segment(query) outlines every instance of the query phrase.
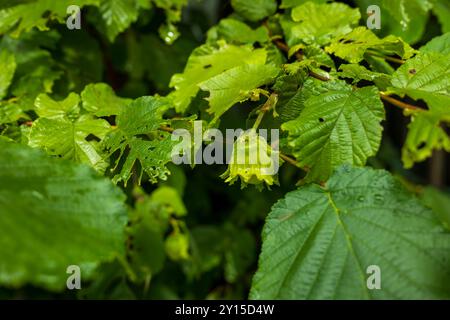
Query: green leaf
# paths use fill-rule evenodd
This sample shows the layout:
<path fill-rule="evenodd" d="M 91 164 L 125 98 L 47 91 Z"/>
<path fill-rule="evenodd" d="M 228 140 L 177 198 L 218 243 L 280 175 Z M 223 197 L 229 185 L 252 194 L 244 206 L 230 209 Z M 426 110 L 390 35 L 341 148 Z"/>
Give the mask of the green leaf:
<path fill-rule="evenodd" d="M 149 196 L 140 189 L 136 188 L 133 193 L 137 200 L 135 205 L 135 209 L 130 212 L 129 225 L 127 229 L 128 239 L 128 249 L 127 254 L 130 258 L 132 268 L 136 271 L 139 278 L 148 281 L 148 277 L 153 277 L 163 269 L 166 256 L 164 244 L 164 237 L 169 227 L 169 220 L 178 217 L 185 215 L 187 213 L 181 198 L 175 189 L 164 186 L 158 188 Z"/>
<path fill-rule="evenodd" d="M 363 66 L 358 64 L 342 64 L 339 68 L 340 72 L 338 73 L 340 77 L 346 78 L 350 78 L 354 80 L 354 83 L 358 83 L 359 81 L 364 80 L 375 82 L 375 83 L 379 88 L 384 90 L 390 85 L 391 81 L 391 77 L 386 74 L 372 71 L 367 69 Z"/>
<path fill-rule="evenodd" d="M 435 52 L 440 53 L 445 55 L 450 54 L 450 32 L 448 32 L 440 36 L 434 38 L 425 45 L 420 48 L 421 53 L 422 52 Z"/>
<path fill-rule="evenodd" d="M 406 139 L 402 149 L 402 160 L 405 168 L 411 168 L 414 164 L 414 163 L 423 161 L 431 156 L 434 150 L 444 150 L 450 153 L 450 139 L 445 130 L 440 125 L 442 118 L 442 114 L 427 111 L 415 113 L 412 117 L 411 122 L 408 126 L 408 131 Z M 447 120 L 450 121 L 450 109 L 447 113 Z"/>
<path fill-rule="evenodd" d="M 202 90 L 211 92 L 208 100 L 210 105 L 209 112 L 214 114 L 214 120 L 216 120 L 224 113 L 236 103 L 245 101 L 251 97 L 254 90 L 263 85 L 271 83 L 279 73 L 279 68 L 272 65 L 254 64 L 247 64 L 229 70 L 200 84 Z"/>
<path fill-rule="evenodd" d="M 312 2 L 306 2 L 306 3 L 294 8 L 291 14 L 292 18 L 295 23 L 290 31 L 291 36 L 289 43 L 290 47 L 294 44 L 302 42 L 308 44 L 316 43 L 322 45 L 329 43 L 332 38 L 341 36 L 351 31 L 353 25 L 356 25 L 361 17 L 358 9 L 354 9 L 342 3 L 337 3 L 319 4 Z"/>
<path fill-rule="evenodd" d="M 450 5 L 448 1 L 444 0 L 431 0 L 433 6 L 432 10 L 435 15 L 437 16 L 440 23 L 442 27 L 442 32 L 450 32 Z"/>
<path fill-rule="evenodd" d="M 32 0 L 25 3 L 3 9 L 0 8 L 0 34 L 4 34 L 8 32 L 14 37 L 16 38 L 20 36 L 22 32 L 28 32 L 35 27 L 41 31 L 48 30 L 47 22 L 51 20 L 56 20 L 60 22 L 64 22 L 67 15 L 67 8 L 72 5 L 77 5 L 81 7 L 87 5 L 98 5 L 99 0 L 58 0 L 58 2 L 46 0 Z"/>
<path fill-rule="evenodd" d="M 282 125 L 282 129 L 289 131 L 288 142 L 301 167 L 309 169 L 305 181 L 325 181 L 337 167 L 343 164 L 350 164 L 362 167 L 366 162 L 367 158 L 376 154 L 380 144 L 382 132 L 381 122 L 384 118 L 384 107 L 379 97 L 378 90 L 374 87 L 367 87 L 353 90 L 352 87 L 342 82 L 336 82 L 329 91 L 311 97 L 305 102 L 305 106 L 298 118 Z"/>
<path fill-rule="evenodd" d="M 368 50 L 375 51 L 370 54 L 387 55 L 395 54 L 404 59 L 408 59 L 414 54 L 414 50 L 400 38 L 391 35 L 382 39 L 378 38 L 373 32 L 364 27 L 358 27 L 349 33 L 341 37 L 334 39 L 330 45 L 326 47 L 326 51 L 333 54 L 352 63 L 357 63 L 363 60 L 365 54 Z"/>
<path fill-rule="evenodd" d="M 403 0 L 382 0 L 382 4 L 385 9 L 390 12 L 393 18 L 396 19 L 403 28 L 407 28 L 411 22 L 410 16 L 422 14 L 426 14 L 431 7 L 431 3 L 427 0 L 411 0 L 407 1 Z M 411 7 L 418 8 L 421 12 L 419 13 L 415 12 L 412 14 L 408 12 Z"/>
<path fill-rule="evenodd" d="M 225 71 L 245 64 L 265 64 L 268 55 L 264 49 L 259 49 L 253 50 L 252 46 L 239 46 L 229 45 L 223 42 L 218 42 L 219 48 L 212 45 L 203 45 L 196 49 L 190 56 L 183 73 L 174 75 L 171 80 L 170 87 L 177 89 L 172 93 L 171 97 L 178 112 L 184 112 L 188 107 L 193 97 L 195 97 L 200 89 L 200 84 L 207 80 L 219 75 Z"/>
<path fill-rule="evenodd" d="M 361 168 L 344 167 L 338 170 L 324 187 L 309 185 L 289 193 L 272 208 L 263 230 L 263 243 L 258 270 L 254 277 L 250 295 L 251 299 L 440 299 L 450 298 L 450 272 L 448 268 L 450 244 L 450 233 L 446 232 L 434 214 L 409 193 L 386 171 Z M 367 284 L 371 282 L 368 267 L 375 265 L 380 268 L 381 289 L 369 290 Z"/>
<path fill-rule="evenodd" d="M 444 129 L 440 126 L 442 122 L 450 122 L 450 62 L 449 55 L 444 55 L 429 51 L 431 52 L 420 54 L 409 60 L 394 73 L 392 80 L 393 87 L 389 87 L 389 92 L 395 93 L 401 96 L 407 95 L 416 100 L 422 100 L 426 102 L 429 110 L 414 112 L 412 118 L 406 140 L 402 150 L 402 160 L 406 168 L 412 167 L 415 162 L 419 162 L 424 160 L 431 156 L 434 149 L 442 149 L 450 151 L 450 140 Z"/>
<path fill-rule="evenodd" d="M 160 37 L 164 40 L 166 44 L 171 45 L 177 40 L 180 34 L 174 24 L 181 20 L 182 11 L 183 7 L 187 5 L 188 0 L 153 0 L 153 3 L 159 8 L 163 9 L 166 14 L 166 24 L 160 26 L 159 31 Z M 145 0 L 138 0 L 142 3 L 145 3 Z"/>
<path fill-rule="evenodd" d="M 32 147 L 38 147 L 44 149 L 49 155 L 58 156 L 64 159 L 72 160 L 76 162 L 88 164 L 100 172 L 104 172 L 108 165 L 95 142 L 86 140 L 89 135 L 95 136 L 101 140 L 110 130 L 110 126 L 108 122 L 102 119 L 96 119 L 89 115 L 83 115 L 73 122 L 65 118 L 58 119 L 40 118 L 33 123 L 29 136 L 28 144 Z"/>
<path fill-rule="evenodd" d="M 12 81 L 16 67 L 16 63 L 14 55 L 6 50 L 0 50 L 0 70 L 3 70 L 0 74 L 0 100 L 4 98 L 7 94 L 7 91 Z"/>
<path fill-rule="evenodd" d="M 188 0 L 152 0 L 152 1 L 157 7 L 162 9 L 165 10 L 166 14 L 166 18 L 169 24 L 177 22 L 181 20 L 182 8 L 186 5 L 187 5 Z M 137 0 L 140 2 L 145 4 L 145 0 Z"/>
<path fill-rule="evenodd" d="M 57 156 L 77 162 L 89 164 L 99 172 L 103 172 L 108 165 L 98 147 L 96 141 L 87 141 L 88 136 L 97 138 L 101 141 L 111 129 L 109 123 L 105 120 L 101 119 L 97 119 L 90 115 L 86 114 L 79 116 L 79 95 L 72 93 L 64 100 L 60 101 L 56 101 L 44 94 L 39 95 L 36 101 L 36 111 L 40 117 L 33 124 L 29 133 L 28 142 L 28 146 L 42 148 L 50 155 Z"/>
<path fill-rule="evenodd" d="M 392 80 L 392 86 L 389 90 L 402 96 L 407 95 L 416 100 L 422 99 L 426 102 L 431 111 L 441 113 L 448 113 L 450 104 L 450 55 L 444 55 L 432 52 L 420 54 L 409 60 L 394 72 Z"/>
<path fill-rule="evenodd" d="M 83 101 L 83 108 L 99 117 L 109 116 L 114 115 L 118 115 L 131 101 L 131 99 L 117 97 L 114 92 L 112 88 L 108 85 L 103 83 L 98 83 L 96 84 L 90 84 L 84 88 L 83 92 L 81 93 L 81 97 Z"/>
<path fill-rule="evenodd" d="M 132 0 L 102 0 L 99 8 L 103 19 L 106 25 L 106 33 L 109 41 L 113 42 L 117 35 L 127 29 L 131 24 L 137 20 L 139 11 L 139 5 L 140 1 Z"/>
<path fill-rule="evenodd" d="M 290 8 L 298 6 L 305 3 L 305 2 L 324 3 L 325 3 L 329 0 L 282 0 L 280 8 Z"/>
<path fill-rule="evenodd" d="M 79 95 L 75 93 L 70 93 L 64 100 L 58 101 L 54 100 L 46 94 L 41 94 L 36 98 L 35 105 L 35 110 L 37 114 L 41 117 L 52 119 L 64 118 L 65 117 L 72 119 L 78 117 L 80 110 L 79 104 L 80 100 Z"/>
<path fill-rule="evenodd" d="M 31 32 L 22 35 L 20 39 L 14 39 L 8 36 L 2 37 L 0 44 L 0 51 L 6 50 L 12 53 L 15 57 L 16 67 L 13 80 L 9 90 L 14 99 L 13 100 L 19 109 L 25 111 L 33 109 L 34 103 L 37 95 L 44 92 L 51 93 L 55 80 L 59 78 L 62 74 L 56 62 L 52 57 L 49 51 L 43 49 L 40 47 L 53 47 L 58 39 L 58 34 L 53 32 L 37 33 L 39 32 Z"/>
<path fill-rule="evenodd" d="M 363 13 L 367 14 L 362 16 L 364 20 L 368 19 L 369 17 L 365 10 L 371 5 L 377 5 L 380 9 L 380 18 L 381 25 L 379 30 L 372 30 L 380 36 L 391 35 L 398 36 L 408 43 L 413 44 L 420 41 L 426 29 L 429 18 L 429 1 L 419 0 L 356 0 L 356 2 Z"/>
<path fill-rule="evenodd" d="M 277 2 L 274 0 L 255 0 L 251 1 L 243 0 L 231 0 L 231 4 L 234 10 L 239 14 L 246 19 L 250 21 L 258 21 L 263 19 L 274 14 L 277 8 Z"/>
<path fill-rule="evenodd" d="M 307 77 L 307 73 L 291 74 L 290 76 L 289 74 L 279 76 L 277 79 L 273 89 L 278 96 L 278 102 L 276 106 L 276 111 L 280 118 L 284 122 L 297 118 L 301 112 L 304 106 L 306 88 L 304 91 L 305 84 L 305 80 Z"/>
<path fill-rule="evenodd" d="M 126 213 L 124 203 L 124 195 L 107 180 L 99 176 L 87 166 L 77 165 L 57 159 L 49 158 L 39 151 L 17 144 L 1 142 L 0 162 L 0 239 L 0 283 L 9 287 L 17 287 L 28 283 L 52 290 L 61 290 L 65 288 L 68 275 L 65 270 L 71 265 L 77 265 L 81 268 L 82 280 L 90 280 L 95 268 L 101 261 L 109 260 L 124 251 L 124 240 L 123 232 L 126 221 Z"/>
<path fill-rule="evenodd" d="M 139 162 L 140 168 L 136 167 L 137 178 L 140 182 L 143 170 L 148 175 L 150 182 L 156 183 L 158 179 L 165 180 L 170 172 L 165 165 L 171 161 L 171 152 L 176 142 L 171 141 L 170 135 L 165 132 L 158 132 L 158 128 L 167 122 L 161 118 L 163 113 L 167 110 L 168 106 L 166 102 L 161 99 L 149 96 L 139 98 L 131 103 L 123 112 L 118 115 L 116 120 L 117 126 L 102 142 L 104 150 L 110 155 L 117 151 L 120 151 L 115 167 L 111 170 L 115 170 L 121 164 L 120 172 L 115 175 L 113 179 L 115 183 L 122 181 L 126 184 L 130 177 L 134 166 Z"/>
<path fill-rule="evenodd" d="M 246 44 L 252 44 L 257 42 L 262 43 L 270 41 L 267 28 L 262 26 L 256 29 L 253 29 L 245 23 L 235 19 L 230 18 L 226 18 L 221 20 L 219 24 L 208 31 L 208 43 L 214 43 L 219 40 L 224 40 L 229 43 Z"/>

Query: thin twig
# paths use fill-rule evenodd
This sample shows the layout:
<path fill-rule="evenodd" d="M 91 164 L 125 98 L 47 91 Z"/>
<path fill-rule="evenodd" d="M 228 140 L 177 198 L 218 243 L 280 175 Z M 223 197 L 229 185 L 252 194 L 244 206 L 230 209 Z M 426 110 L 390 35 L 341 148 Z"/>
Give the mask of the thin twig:
<path fill-rule="evenodd" d="M 158 128 L 159 130 L 164 131 L 169 133 L 173 133 L 174 131 L 174 129 L 170 127 L 164 126 L 162 126 Z"/>
<path fill-rule="evenodd" d="M 393 105 L 406 110 L 420 111 L 424 111 L 424 109 L 418 107 L 404 102 L 396 99 L 387 95 L 384 93 L 380 93 L 380 95 L 381 99 L 392 104 Z"/>
<path fill-rule="evenodd" d="M 285 161 L 298 168 L 300 168 L 300 166 L 298 162 L 294 159 L 293 159 L 286 155 L 280 152 L 279 154 L 281 159 L 282 158 Z"/>
<path fill-rule="evenodd" d="M 399 64 L 404 64 L 405 62 L 404 60 L 388 56 L 385 56 L 373 51 L 369 50 L 368 49 L 367 53 L 372 56 L 378 57 L 386 60 L 389 61 Z"/>

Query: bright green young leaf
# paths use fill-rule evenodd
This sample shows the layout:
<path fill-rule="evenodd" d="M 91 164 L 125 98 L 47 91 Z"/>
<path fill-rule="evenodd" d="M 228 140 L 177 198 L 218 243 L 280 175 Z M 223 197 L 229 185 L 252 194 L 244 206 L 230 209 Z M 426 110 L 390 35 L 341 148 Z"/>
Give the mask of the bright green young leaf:
<path fill-rule="evenodd" d="M 87 5 L 98 5 L 100 0 L 60 0 L 56 1 L 42 0 L 32 0 L 21 4 L 3 9 L 0 6 L 0 34 L 4 34 L 8 32 L 14 37 L 19 37 L 22 32 L 28 32 L 36 27 L 41 31 L 50 29 L 47 26 L 47 22 L 51 20 L 56 20 L 62 23 L 68 15 L 67 12 L 67 8 L 72 5 L 76 5 L 81 7 Z"/>
<path fill-rule="evenodd" d="M 343 164 L 350 164 L 358 166 L 363 166 L 368 158 L 375 155 L 380 145 L 382 131 L 381 122 L 384 118 L 384 108 L 378 94 L 378 90 L 374 87 L 366 87 L 359 89 L 354 89 L 350 86 L 340 82 L 335 82 L 335 88 L 321 94 L 311 97 L 305 102 L 305 106 L 298 118 L 282 125 L 282 129 L 289 132 L 288 143 L 301 166 L 309 170 L 305 181 L 325 181 L 337 167 Z"/>
<path fill-rule="evenodd" d="M 402 150 L 402 158 L 404 165 L 408 168 L 412 167 L 415 162 L 420 162 L 431 156 L 434 149 L 442 149 L 450 151 L 450 139 L 444 129 L 440 126 L 442 122 L 450 122 L 450 62 L 449 55 L 443 55 L 435 52 L 431 52 L 420 54 L 409 60 L 394 73 L 392 80 L 393 87 L 389 88 L 390 91 L 401 96 L 407 95 L 416 100 L 422 100 L 427 103 L 429 110 L 414 113 L 409 128 L 408 135 Z M 429 43 L 428 48 L 432 48 Z"/>
<path fill-rule="evenodd" d="M 110 125 L 104 119 L 95 119 L 89 115 L 83 115 L 74 121 L 64 118 L 58 119 L 44 118 L 40 118 L 34 122 L 29 135 L 29 140 L 28 144 L 32 147 L 38 147 L 43 149 L 50 155 L 57 156 L 77 162 L 88 164 L 100 172 L 104 171 L 108 164 L 103 157 L 95 141 L 88 141 L 86 138 L 91 135 L 101 139 L 110 131 Z"/>
<path fill-rule="evenodd" d="M 448 114 L 450 103 L 450 55 L 444 55 L 433 52 L 421 54 L 409 60 L 399 68 L 394 74 L 392 80 L 392 86 L 391 91 L 402 96 L 407 95 L 416 100 L 423 99 L 427 104 L 431 111 L 439 113 L 444 113 Z"/>
<path fill-rule="evenodd" d="M 117 126 L 104 140 L 103 146 L 107 154 L 111 155 L 117 151 L 120 152 L 113 171 L 121 164 L 121 168 L 112 180 L 115 182 L 123 181 L 125 185 L 131 176 L 133 168 L 136 168 L 137 178 L 140 182 L 143 170 L 148 175 L 150 182 L 156 183 L 158 179 L 165 180 L 170 172 L 166 167 L 166 164 L 171 161 L 171 152 L 176 142 L 171 141 L 169 134 L 158 130 L 166 121 L 162 119 L 162 115 L 168 107 L 167 103 L 161 99 L 149 96 L 139 98 L 131 103 L 123 112 L 118 115 L 116 120 Z M 134 166 L 140 163 L 140 169 Z"/>
<path fill-rule="evenodd" d="M 357 24 L 361 16 L 358 9 L 354 9 L 342 3 L 336 3 L 320 4 L 312 2 L 306 2 L 306 3 L 294 8 L 291 15 L 294 22 L 290 31 L 291 38 L 294 38 L 296 43 L 302 42 L 308 44 L 315 43 L 319 45 L 324 45 L 330 42 L 332 38 L 341 36 L 351 31 L 353 26 Z M 289 45 L 293 45 L 292 39 Z"/>
<path fill-rule="evenodd" d="M 270 41 L 267 28 L 262 26 L 255 29 L 253 29 L 245 23 L 241 21 L 234 19 L 230 18 L 226 18 L 221 20 L 219 24 L 208 31 L 208 43 L 214 43 L 219 40 L 224 40 L 229 43 L 246 44 L 252 44 L 257 42 L 262 43 Z"/>
<path fill-rule="evenodd" d="M 15 58 L 13 54 L 5 50 L 0 50 L 0 70 L 2 70 L 0 74 L 0 100 L 6 96 L 9 87 L 13 78 L 16 67 L 16 63 Z"/>
<path fill-rule="evenodd" d="M 369 53 L 383 57 L 383 55 L 390 55 L 395 54 L 405 59 L 409 58 L 414 54 L 414 50 L 400 38 L 391 35 L 382 39 L 378 38 L 372 31 L 364 27 L 358 27 L 349 33 L 341 37 L 334 39 L 330 45 L 326 47 L 326 51 L 335 55 L 352 63 L 357 63 L 363 60 L 365 54 Z"/>
<path fill-rule="evenodd" d="M 36 111 L 40 117 L 33 124 L 29 133 L 28 145 L 44 149 L 48 154 L 77 162 L 88 164 L 100 172 L 104 171 L 108 164 L 99 150 L 98 146 L 96 141 L 87 141 L 88 137 L 95 137 L 99 140 L 103 139 L 107 133 L 112 129 L 106 120 L 101 119 L 97 119 L 90 115 L 86 114 L 80 116 L 79 95 L 72 93 L 64 100 L 60 101 L 56 101 L 44 94 L 40 95 L 36 100 Z"/>
<path fill-rule="evenodd" d="M 165 10 L 166 16 L 166 20 L 167 20 L 169 24 L 174 23 L 175 23 L 181 20 L 181 13 L 183 7 L 187 4 L 188 0 L 152 0 L 152 1 L 157 7 L 162 9 Z M 138 0 L 138 2 L 140 2 L 142 6 L 145 4 L 146 0 Z"/>
<path fill-rule="evenodd" d="M 307 2 L 321 3 L 325 3 L 329 0 L 282 0 L 280 8 L 284 8 L 282 9 L 296 7 Z"/>
<path fill-rule="evenodd" d="M 340 72 L 338 73 L 340 77 L 346 78 L 350 78 L 354 80 L 354 83 L 357 83 L 362 80 L 373 81 L 381 89 L 385 90 L 390 84 L 391 76 L 383 73 L 375 72 L 369 70 L 363 66 L 358 64 L 342 64 L 339 68 Z"/>
<path fill-rule="evenodd" d="M 18 287 L 27 283 L 53 290 L 61 290 L 66 287 L 67 268 L 72 265 L 77 265 L 81 268 L 82 280 L 88 280 L 92 277 L 95 267 L 101 262 L 110 259 L 124 251 L 124 230 L 126 219 L 123 193 L 106 179 L 99 176 L 91 169 L 86 166 L 78 165 L 57 159 L 48 158 L 44 153 L 18 144 L 0 142 L 1 149 L 0 158 L 0 229 L 0 283 L 9 287 Z"/>
<path fill-rule="evenodd" d="M 83 103 L 83 108 L 99 117 L 109 116 L 114 115 L 118 115 L 131 101 L 131 99 L 117 97 L 115 93 L 112 88 L 108 85 L 103 83 L 98 83 L 96 84 L 91 84 L 87 85 L 81 94 L 81 96 Z"/>
<path fill-rule="evenodd" d="M 250 98 L 252 94 L 258 87 L 271 83 L 275 78 L 279 72 L 279 68 L 272 65 L 254 64 L 247 64 L 229 70 L 221 74 L 202 83 L 200 86 L 203 91 L 209 91 L 211 95 L 207 99 L 210 105 L 209 112 L 214 114 L 214 119 L 217 119 L 236 103 L 245 101 Z"/>
<path fill-rule="evenodd" d="M 178 112 L 185 112 L 191 101 L 197 94 L 200 89 L 200 84 L 207 80 L 219 75 L 225 71 L 245 64 L 265 64 L 268 55 L 264 49 L 259 49 L 253 50 L 252 46 L 239 46 L 229 45 L 224 42 L 219 42 L 218 48 L 212 45 L 204 45 L 194 50 L 190 57 L 182 74 L 175 74 L 171 80 L 170 87 L 177 89 L 171 95 L 174 104 Z"/>
<path fill-rule="evenodd" d="M 25 114 L 22 110 L 17 104 L 13 103 L 9 103 L 5 101 L 6 102 L 0 102 L 0 124 L 14 123 L 18 120 L 22 118 L 23 119 L 29 119 L 29 116 Z"/>
<path fill-rule="evenodd" d="M 239 14 L 246 19 L 250 21 L 258 21 L 263 19 L 266 17 L 271 15 L 275 13 L 277 6 L 276 0 L 254 0 L 250 1 L 246 0 L 231 0 L 231 4 L 234 10 Z"/>
<path fill-rule="evenodd" d="M 434 38 L 425 45 L 420 48 L 421 53 L 422 52 L 437 52 L 446 55 L 450 54 L 450 32 L 448 32 L 440 36 Z"/>
<path fill-rule="evenodd" d="M 176 189 L 166 186 L 161 186 L 152 193 L 149 200 L 154 202 L 154 203 L 165 207 L 169 214 L 172 214 L 178 217 L 186 216 L 187 211 L 181 198 Z"/>
<path fill-rule="evenodd" d="M 411 122 L 408 126 L 408 133 L 402 149 L 402 160 L 405 168 L 411 168 L 414 164 L 414 163 L 423 161 L 431 156 L 434 150 L 438 150 L 442 149 L 450 153 L 450 138 L 444 129 L 440 125 L 443 115 L 438 113 L 434 113 L 431 111 L 416 112 L 411 118 Z M 450 109 L 446 114 L 447 119 L 450 123 Z"/>
<path fill-rule="evenodd" d="M 106 25 L 106 33 L 109 41 L 113 42 L 117 35 L 119 34 L 129 27 L 130 24 L 136 21 L 138 16 L 139 10 L 139 5 L 141 1 L 133 0 L 102 0 L 99 8 L 103 19 Z"/>
<path fill-rule="evenodd" d="M 74 93 L 70 93 L 64 100 L 58 101 L 54 100 L 46 94 L 41 94 L 36 98 L 35 105 L 35 110 L 39 117 L 47 118 L 52 119 L 64 118 L 66 117 L 72 119 L 78 117 L 80 110 L 79 104 L 80 98 L 78 94 Z"/>
<path fill-rule="evenodd" d="M 263 230 L 263 243 L 258 270 L 253 280 L 250 298 L 259 299 L 450 299 L 450 272 L 449 266 L 450 237 L 433 213 L 410 194 L 387 172 L 373 169 L 344 167 L 338 170 L 324 187 L 309 185 L 289 193 L 272 208 Z M 367 285 L 373 285 L 374 265 L 380 272 L 380 289 L 370 291 Z"/>

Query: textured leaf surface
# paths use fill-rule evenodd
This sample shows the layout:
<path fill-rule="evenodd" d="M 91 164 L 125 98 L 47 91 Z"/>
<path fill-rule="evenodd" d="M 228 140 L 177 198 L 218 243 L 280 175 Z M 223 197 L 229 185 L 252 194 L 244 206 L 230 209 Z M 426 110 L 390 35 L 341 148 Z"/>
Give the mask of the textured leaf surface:
<path fill-rule="evenodd" d="M 38 147 L 43 149 L 50 155 L 58 156 L 65 159 L 73 160 L 76 162 L 85 163 L 90 165 L 97 170 L 101 172 L 105 170 L 108 164 L 103 157 L 96 143 L 85 139 L 90 135 L 94 136 L 102 140 L 110 130 L 110 124 L 102 119 L 96 119 L 88 115 L 84 115 L 73 121 L 66 118 L 55 119 L 41 118 L 34 122 L 29 135 L 29 145 L 33 147 Z"/>
<path fill-rule="evenodd" d="M 191 55 L 182 74 L 177 74 L 172 77 L 170 85 L 176 89 L 171 95 L 177 111 L 182 112 L 186 110 L 190 103 L 192 98 L 196 96 L 200 88 L 201 83 L 218 75 L 225 71 L 244 64 L 264 64 L 268 55 L 264 49 L 253 50 L 251 46 L 240 46 L 228 45 L 219 41 L 219 49 L 211 45 L 204 45 L 196 49 Z"/>
<path fill-rule="evenodd" d="M 124 204 L 124 195 L 107 180 L 99 176 L 90 168 L 47 157 L 41 152 L 16 144 L 0 142 L 0 231 L 0 284 L 8 286 L 20 286 L 28 283 L 54 290 L 59 290 L 65 287 L 67 277 L 66 268 L 70 265 L 80 265 L 83 279 L 88 280 L 98 263 L 123 252 L 124 244 L 123 232 L 126 221 L 126 216 Z"/>
<path fill-rule="evenodd" d="M 293 21 L 297 22 L 292 25 L 291 36 L 299 41 L 309 44 L 314 43 L 321 45 L 326 45 L 334 37 L 341 36 L 351 31 L 353 25 L 357 24 L 360 18 L 360 14 L 358 9 L 353 9 L 346 5 L 341 3 L 318 4 L 313 2 L 306 2 L 306 3 L 294 8 L 291 14 Z M 293 44 L 291 39 L 290 44 Z"/>
<path fill-rule="evenodd" d="M 258 28 L 253 29 L 245 23 L 235 19 L 227 18 L 221 20 L 219 24 L 208 32 L 208 42 L 216 41 L 223 39 L 229 43 L 248 44 L 252 44 L 256 42 L 263 43 L 269 41 L 268 29 L 262 26 Z"/>
<path fill-rule="evenodd" d="M 33 124 L 29 133 L 28 144 L 33 147 L 38 147 L 43 149 L 50 155 L 72 160 L 80 163 L 84 163 L 88 164 L 100 172 L 104 171 L 108 164 L 101 153 L 95 140 L 88 141 L 87 138 L 95 137 L 99 140 L 103 139 L 111 129 L 109 123 L 103 119 L 98 119 L 88 114 L 80 115 L 79 95 L 72 93 L 66 99 L 59 101 L 55 101 L 46 94 L 42 94 L 38 96 L 35 103 L 36 107 L 36 112 L 40 117 Z"/>
<path fill-rule="evenodd" d="M 47 23 L 50 20 L 56 20 L 63 21 L 67 15 L 66 10 L 71 5 L 77 5 L 81 7 L 87 5 L 98 5 L 99 0 L 60 0 L 56 1 L 46 0 L 33 0 L 15 6 L 4 9 L 0 9 L 0 35 L 10 31 L 12 36 L 17 37 L 23 32 L 27 32 L 35 27 L 42 31 L 43 30 L 48 30 Z M 48 12 L 50 14 L 43 15 Z"/>
<path fill-rule="evenodd" d="M 444 55 L 433 52 L 421 54 L 409 60 L 396 71 L 393 76 L 392 81 L 393 88 L 391 88 L 392 91 L 403 96 L 405 94 L 416 100 L 423 99 L 428 105 L 431 110 L 435 112 L 448 112 L 450 105 L 450 55 Z"/>
<path fill-rule="evenodd" d="M 362 80 L 373 81 L 379 88 L 386 89 L 390 84 L 392 78 L 388 75 L 383 73 L 375 72 L 369 70 L 363 66 L 358 64 L 343 64 L 339 67 L 340 73 L 339 71 L 339 76 L 345 78 L 350 78 L 354 80 L 354 84 Z"/>
<path fill-rule="evenodd" d="M 121 98 L 116 96 L 113 90 L 109 85 L 102 83 L 98 83 L 96 84 L 90 84 L 86 86 L 81 95 L 83 102 L 83 108 L 99 117 L 117 115 L 131 102 L 131 99 Z"/>
<path fill-rule="evenodd" d="M 414 163 L 423 161 L 431 156 L 434 150 L 444 150 L 450 153 L 450 138 L 444 129 L 440 125 L 443 115 L 436 113 L 427 111 L 415 113 L 412 117 L 411 122 L 408 126 L 408 131 L 406 139 L 402 149 L 402 160 L 405 168 L 411 168 L 414 164 Z M 446 115 L 448 121 L 450 121 L 450 109 Z"/>
<path fill-rule="evenodd" d="M 122 113 L 117 116 L 117 128 L 110 133 L 105 139 L 103 143 L 105 151 L 109 154 L 119 151 L 119 157 L 113 170 L 119 166 L 119 162 L 122 161 L 120 170 L 113 179 L 114 182 L 122 181 L 126 184 L 130 177 L 134 166 L 139 162 L 141 170 L 148 174 L 150 182 L 155 183 L 159 179 L 165 180 L 170 172 L 166 167 L 166 164 L 171 161 L 171 153 L 175 143 L 170 139 L 170 135 L 164 132 L 158 132 L 158 128 L 167 122 L 161 118 L 168 105 L 160 99 L 148 96 L 139 98 L 131 103 Z M 142 172 L 137 171 L 137 179 L 141 178 Z"/>
<path fill-rule="evenodd" d="M 263 244 L 258 270 L 253 280 L 250 298 L 255 299 L 427 299 L 450 297 L 450 236 L 430 210 L 425 208 L 415 197 L 408 193 L 385 171 L 361 168 L 344 167 L 337 171 L 323 188 L 316 185 L 306 186 L 287 194 L 285 198 L 274 205 L 263 230 Z M 365 272 L 370 265 L 378 265 L 381 272 L 381 290 L 370 290 L 366 287 L 370 273 Z"/>
<path fill-rule="evenodd" d="M 440 36 L 434 38 L 425 45 L 419 49 L 422 52 L 437 52 L 445 55 L 450 54 L 450 32 L 447 32 L 447 33 Z"/>
<path fill-rule="evenodd" d="M 382 131 L 380 123 L 384 118 L 384 109 L 378 95 L 378 90 L 374 87 L 367 87 L 354 90 L 343 82 L 336 82 L 329 91 L 311 97 L 305 102 L 305 106 L 298 118 L 283 124 L 282 129 L 289 131 L 288 142 L 301 166 L 305 167 L 310 169 L 305 181 L 325 181 L 335 168 L 345 163 L 360 166 L 364 165 L 368 157 L 375 155 L 379 147 Z"/>
<path fill-rule="evenodd" d="M 391 35 L 381 39 L 376 36 L 373 32 L 364 27 L 357 27 L 351 32 L 341 37 L 334 39 L 330 45 L 326 47 L 326 51 L 335 55 L 352 63 L 357 63 L 363 60 L 365 52 L 370 49 L 381 55 L 386 54 L 388 55 L 395 54 L 405 59 L 409 58 L 413 55 L 414 51 L 409 45 L 399 38 Z"/>
<path fill-rule="evenodd" d="M 120 33 L 129 27 L 129 25 L 137 20 L 139 9 L 139 1 L 133 0 L 103 0 L 100 5 L 100 11 L 103 19 L 106 25 L 106 32 L 108 39 L 112 42 L 116 37 Z"/>
<path fill-rule="evenodd" d="M 208 100 L 210 104 L 209 112 L 214 113 L 215 117 L 214 119 L 217 119 L 225 112 L 236 103 L 245 101 L 250 97 L 252 90 L 256 89 L 261 86 L 272 82 L 279 72 L 279 68 L 272 65 L 254 64 L 249 64 L 234 68 L 202 83 L 200 86 L 202 90 L 211 92 Z"/>

